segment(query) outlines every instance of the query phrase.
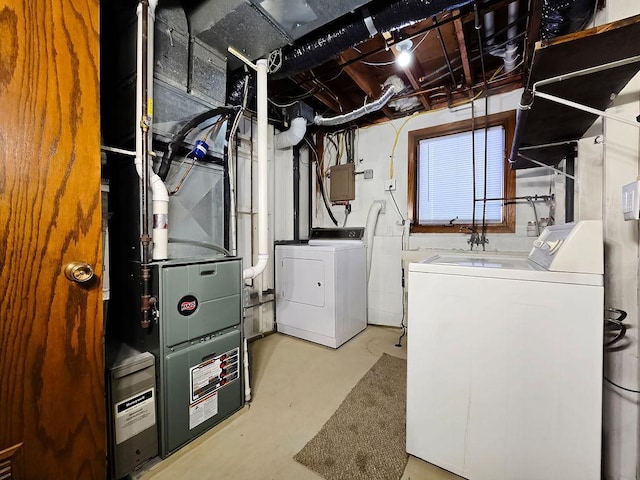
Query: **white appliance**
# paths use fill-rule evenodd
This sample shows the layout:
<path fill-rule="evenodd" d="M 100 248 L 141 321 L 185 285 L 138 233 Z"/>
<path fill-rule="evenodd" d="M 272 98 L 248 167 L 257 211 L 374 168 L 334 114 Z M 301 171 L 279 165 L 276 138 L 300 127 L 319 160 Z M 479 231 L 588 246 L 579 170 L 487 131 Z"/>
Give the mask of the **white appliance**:
<path fill-rule="evenodd" d="M 595 480 L 600 478 L 603 339 L 603 256 L 602 221 L 585 221 L 574 224 L 547 227 L 536 241 L 528 257 L 474 256 L 457 255 L 437 256 L 409 266 L 408 303 L 407 452 L 471 480 Z"/>
<path fill-rule="evenodd" d="M 308 245 L 275 245 L 276 286 L 276 315 L 277 331 L 334 348 L 338 347 L 366 328 L 366 253 L 362 237 L 363 229 L 314 229 Z"/>

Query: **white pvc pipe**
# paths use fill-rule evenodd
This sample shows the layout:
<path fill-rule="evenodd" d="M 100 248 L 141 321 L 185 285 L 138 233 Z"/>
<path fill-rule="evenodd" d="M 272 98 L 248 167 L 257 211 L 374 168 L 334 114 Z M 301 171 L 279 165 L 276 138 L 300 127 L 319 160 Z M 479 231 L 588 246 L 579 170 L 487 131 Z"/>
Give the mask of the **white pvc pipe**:
<path fill-rule="evenodd" d="M 518 48 L 517 44 L 513 39 L 516 37 L 518 29 L 517 25 L 518 11 L 518 0 L 509 3 L 508 8 L 508 24 L 511 25 L 508 29 L 508 42 L 504 48 L 493 48 L 495 41 L 493 37 L 495 28 L 494 23 L 494 11 L 488 12 L 484 15 L 485 38 L 488 50 L 491 55 L 503 58 L 505 72 L 510 72 L 515 68 L 518 55 Z"/>
<path fill-rule="evenodd" d="M 267 106 L 267 62 L 264 58 L 257 61 L 257 125 L 258 133 L 257 137 L 258 149 L 258 262 L 253 266 L 244 269 L 243 276 L 245 280 L 254 278 L 263 272 L 269 259 L 268 230 L 267 171 L 267 137 L 268 129 Z"/>
<path fill-rule="evenodd" d="M 484 14 L 483 21 L 484 19 L 485 37 L 487 46 L 491 51 L 491 47 L 494 43 L 493 35 L 494 35 L 494 11 L 490 11 Z"/>
<path fill-rule="evenodd" d="M 382 207 L 382 203 L 376 200 L 370 207 L 367 217 L 365 230 L 367 237 L 366 245 L 367 253 L 367 284 L 368 286 L 370 275 L 372 258 L 373 246 L 376 224 L 377 226 L 378 217 Z"/>
<path fill-rule="evenodd" d="M 306 132 L 307 124 L 306 120 L 300 116 L 292 120 L 289 129 L 274 136 L 274 145 L 275 149 L 280 150 L 297 145 L 303 138 Z"/>
<path fill-rule="evenodd" d="M 508 6 L 508 24 L 511 25 L 508 29 L 508 38 L 509 40 L 505 48 L 504 57 L 504 68 L 505 72 L 510 72 L 515 68 L 518 55 L 518 48 L 517 44 L 514 40 L 517 34 L 518 4 L 518 0 L 511 2 Z"/>
<path fill-rule="evenodd" d="M 152 195 L 153 228 L 152 232 L 153 246 L 152 259 L 157 260 L 166 259 L 168 255 L 168 204 L 169 198 L 167 189 L 163 182 L 158 175 L 151 171 L 149 177 L 150 186 Z M 140 124 L 143 109 L 141 101 L 142 89 L 142 78 L 141 74 L 142 64 L 142 31 L 141 4 L 138 4 L 137 12 L 138 20 L 137 39 L 136 112 L 135 127 L 136 137 L 135 141 L 136 147 L 135 167 L 138 174 L 142 179 L 142 135 Z M 159 0 L 149 0 L 149 13 L 147 37 L 148 41 L 148 64 L 150 68 L 147 87 L 148 96 L 147 100 L 147 107 L 150 127 L 153 113 L 153 75 L 154 55 L 153 51 L 155 11 Z M 152 149 L 152 128 L 148 130 L 150 151 Z"/>

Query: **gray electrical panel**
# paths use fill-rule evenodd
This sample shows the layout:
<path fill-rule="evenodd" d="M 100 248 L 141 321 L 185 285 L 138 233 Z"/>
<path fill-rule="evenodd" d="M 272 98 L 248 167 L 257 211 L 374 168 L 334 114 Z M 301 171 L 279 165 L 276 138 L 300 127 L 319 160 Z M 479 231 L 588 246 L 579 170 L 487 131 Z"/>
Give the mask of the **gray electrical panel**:
<path fill-rule="evenodd" d="M 109 452 L 110 478 L 119 479 L 139 469 L 145 462 L 158 455 L 158 434 L 156 414 L 156 381 L 155 358 L 150 352 L 140 352 L 125 344 L 116 345 L 110 344 L 106 357 L 108 376 L 107 380 L 109 429 Z"/>
<path fill-rule="evenodd" d="M 160 453 L 163 458 L 206 431 L 242 407 L 244 398 L 242 372 L 242 314 L 241 291 L 242 263 L 239 258 L 222 256 L 191 259 L 171 260 L 154 264 L 153 276 L 155 295 L 158 299 L 157 322 L 158 345 L 156 351 L 159 365 L 158 388 L 160 439 Z"/>

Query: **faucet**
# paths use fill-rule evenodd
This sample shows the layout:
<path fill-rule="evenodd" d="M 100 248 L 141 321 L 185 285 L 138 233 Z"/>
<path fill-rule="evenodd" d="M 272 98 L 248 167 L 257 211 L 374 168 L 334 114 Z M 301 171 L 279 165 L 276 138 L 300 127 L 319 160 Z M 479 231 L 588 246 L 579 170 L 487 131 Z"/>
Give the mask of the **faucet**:
<path fill-rule="evenodd" d="M 479 246 L 482 245 L 484 251 L 485 245 L 489 243 L 489 239 L 483 234 L 480 234 L 476 231 L 468 227 L 463 227 L 471 231 L 470 238 L 466 241 L 470 245 L 470 249 L 473 250 L 473 246 L 475 245 Z M 462 227 L 461 230 L 462 232 Z"/>

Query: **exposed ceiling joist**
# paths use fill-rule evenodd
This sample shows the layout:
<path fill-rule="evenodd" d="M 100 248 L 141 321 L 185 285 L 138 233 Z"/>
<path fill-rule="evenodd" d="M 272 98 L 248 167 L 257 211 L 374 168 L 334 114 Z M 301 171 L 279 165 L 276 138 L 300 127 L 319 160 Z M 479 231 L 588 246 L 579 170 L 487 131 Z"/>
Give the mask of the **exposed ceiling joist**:
<path fill-rule="evenodd" d="M 343 108 L 339 99 L 327 86 L 318 80 L 305 73 L 303 74 L 296 75 L 295 80 L 298 84 L 308 92 L 311 93 L 326 106 L 334 112 L 341 112 Z"/>
<path fill-rule="evenodd" d="M 469 58 L 462 20 L 459 18 L 454 19 L 454 25 L 459 45 L 460 57 L 461 57 L 464 73 L 465 83 L 469 86 L 473 85 L 473 79 L 472 70 Z M 459 10 L 454 11 L 454 15 L 458 15 L 460 13 Z"/>
<path fill-rule="evenodd" d="M 369 98 L 373 100 L 381 94 L 382 90 L 379 80 L 370 74 L 371 70 L 359 63 L 350 63 L 343 67 L 345 72 L 359 87 Z M 339 60 L 341 64 L 349 62 L 351 59 L 356 58 L 359 54 L 352 49 L 348 49 L 340 55 Z M 385 106 L 382 110 L 386 117 L 390 119 L 394 118 L 392 110 Z"/>

